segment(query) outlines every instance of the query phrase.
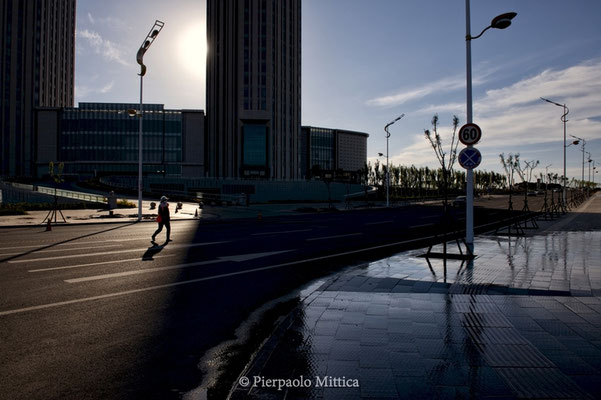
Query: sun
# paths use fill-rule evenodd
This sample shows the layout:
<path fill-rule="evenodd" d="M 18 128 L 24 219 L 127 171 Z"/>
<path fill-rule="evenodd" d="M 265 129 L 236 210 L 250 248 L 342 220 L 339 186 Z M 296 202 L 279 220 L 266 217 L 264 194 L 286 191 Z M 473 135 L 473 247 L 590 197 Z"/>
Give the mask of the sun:
<path fill-rule="evenodd" d="M 178 42 L 178 55 L 182 68 L 186 71 L 193 77 L 199 79 L 203 78 L 205 73 L 207 49 L 206 34 L 205 28 L 200 24 L 195 24 L 184 29 Z"/>

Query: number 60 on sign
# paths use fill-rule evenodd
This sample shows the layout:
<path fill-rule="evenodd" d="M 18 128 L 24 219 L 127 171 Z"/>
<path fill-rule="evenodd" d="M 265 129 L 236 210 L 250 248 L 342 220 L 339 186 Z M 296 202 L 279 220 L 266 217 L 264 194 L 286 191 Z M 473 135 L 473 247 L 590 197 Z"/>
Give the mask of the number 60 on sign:
<path fill-rule="evenodd" d="M 467 146 L 476 144 L 480 141 L 482 134 L 481 128 L 477 125 L 473 123 L 467 123 L 460 128 L 459 133 L 459 139 L 461 143 Z"/>

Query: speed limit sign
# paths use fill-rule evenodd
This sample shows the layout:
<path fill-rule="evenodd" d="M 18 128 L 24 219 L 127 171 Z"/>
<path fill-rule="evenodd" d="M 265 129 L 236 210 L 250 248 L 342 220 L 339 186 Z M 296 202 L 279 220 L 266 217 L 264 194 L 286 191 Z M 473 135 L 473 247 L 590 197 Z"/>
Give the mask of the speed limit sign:
<path fill-rule="evenodd" d="M 459 139 L 461 143 L 467 146 L 472 145 L 478 143 L 481 138 L 482 134 L 481 128 L 477 125 L 473 123 L 467 123 L 460 128 L 459 135 Z"/>

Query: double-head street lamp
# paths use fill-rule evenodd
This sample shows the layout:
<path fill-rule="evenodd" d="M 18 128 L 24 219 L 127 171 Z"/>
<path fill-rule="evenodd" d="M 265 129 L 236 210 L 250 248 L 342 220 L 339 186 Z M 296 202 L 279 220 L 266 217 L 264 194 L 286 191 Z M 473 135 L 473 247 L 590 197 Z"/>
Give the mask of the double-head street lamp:
<path fill-rule="evenodd" d="M 141 221 L 142 217 L 142 209 L 143 171 L 142 165 L 143 163 L 143 85 L 143 78 L 147 69 L 143 62 L 144 55 L 158 35 L 164 26 L 163 22 L 156 20 L 153 26 L 142 43 L 137 53 L 136 58 L 137 63 L 141 66 L 141 70 L 139 74 L 140 78 L 140 106 L 138 111 L 135 115 L 139 116 L 139 149 L 138 156 L 139 160 L 138 167 L 138 221 Z M 131 114 L 131 111 L 127 111 Z"/>
<path fill-rule="evenodd" d="M 505 29 L 511 25 L 511 20 L 518 14 L 514 12 L 510 12 L 499 15 L 492 19 L 490 25 L 485 28 L 476 36 L 471 37 L 470 9 L 470 0 L 466 0 L 466 79 L 467 121 L 468 125 L 473 122 L 472 105 L 472 77 L 471 54 L 471 40 L 479 38 L 486 31 L 491 28 L 500 29 Z M 473 169 L 467 169 L 466 178 L 466 243 L 470 252 L 473 253 L 474 246 L 473 215 Z"/>
<path fill-rule="evenodd" d="M 389 188 L 390 184 L 389 157 L 389 138 L 391 134 L 388 130 L 389 127 L 399 120 L 404 117 L 405 114 L 401 114 L 401 115 L 392 121 L 387 124 L 384 128 L 384 129 L 386 133 L 387 144 L 386 157 L 387 161 L 386 174 L 386 207 L 389 207 Z"/>
<path fill-rule="evenodd" d="M 560 104 L 545 98 L 540 98 L 547 102 L 563 108 L 564 109 L 564 113 L 561 118 L 561 120 L 563 123 L 564 131 L 563 154 L 563 204 L 565 205 L 567 201 L 567 194 L 566 183 L 567 179 L 566 164 L 566 150 L 569 145 L 566 145 L 566 132 L 567 128 L 566 124 L 568 120 L 567 120 L 566 116 L 569 114 L 569 110 L 565 104 Z"/>
<path fill-rule="evenodd" d="M 588 181 L 590 184 L 591 180 L 591 162 L 592 164 L 591 154 L 590 152 L 586 152 L 587 156 L 588 168 Z"/>
<path fill-rule="evenodd" d="M 582 159 L 582 167 L 581 184 L 581 188 L 584 188 L 584 170 L 585 160 L 584 156 L 585 152 L 585 147 L 586 143 L 585 139 L 573 135 L 569 135 L 572 137 L 576 139 L 578 139 L 572 143 L 576 145 L 580 143 L 581 143 Z"/>

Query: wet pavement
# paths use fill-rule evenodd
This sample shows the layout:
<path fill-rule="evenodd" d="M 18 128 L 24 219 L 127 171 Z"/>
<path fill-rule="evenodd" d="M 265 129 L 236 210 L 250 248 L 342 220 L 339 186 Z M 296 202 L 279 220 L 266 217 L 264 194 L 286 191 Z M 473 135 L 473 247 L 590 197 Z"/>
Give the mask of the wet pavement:
<path fill-rule="evenodd" d="M 257 354 L 239 380 L 232 394 L 232 399 L 300 399 L 309 398 L 342 399 L 398 398 L 409 399 L 457 398 L 500 399 L 601 399 L 601 227 L 597 225 L 601 197 L 596 197 L 559 224 L 523 237 L 479 236 L 475 243 L 476 259 L 472 261 L 429 259 L 422 257 L 424 250 L 403 252 L 388 258 L 351 267 L 316 284 L 295 310 L 287 316 Z M 568 231 L 574 225 L 587 231 Z M 583 218 L 594 222 L 585 225 Z"/>

